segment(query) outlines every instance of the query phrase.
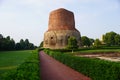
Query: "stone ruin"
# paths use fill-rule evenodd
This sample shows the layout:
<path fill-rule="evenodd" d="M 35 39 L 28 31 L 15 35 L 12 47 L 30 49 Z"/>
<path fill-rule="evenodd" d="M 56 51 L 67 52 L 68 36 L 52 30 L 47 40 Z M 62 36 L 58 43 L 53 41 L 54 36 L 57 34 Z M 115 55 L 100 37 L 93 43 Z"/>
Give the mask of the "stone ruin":
<path fill-rule="evenodd" d="M 74 16 L 73 12 L 67 10 L 62 8 L 55 10 L 50 13 L 49 20 L 48 30 L 44 33 L 44 39 L 43 46 L 44 48 L 57 49 L 63 49 L 67 47 L 69 37 L 72 36 L 73 36 L 77 39 L 78 45 L 79 46 L 80 46 L 81 38 L 80 33 L 75 27 L 75 23 Z"/>

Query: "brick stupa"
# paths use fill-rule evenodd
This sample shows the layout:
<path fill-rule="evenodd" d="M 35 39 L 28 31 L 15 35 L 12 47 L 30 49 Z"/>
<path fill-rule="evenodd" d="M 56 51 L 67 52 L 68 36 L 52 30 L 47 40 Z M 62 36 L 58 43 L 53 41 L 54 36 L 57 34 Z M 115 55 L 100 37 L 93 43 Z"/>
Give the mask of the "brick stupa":
<path fill-rule="evenodd" d="M 62 8 L 59 9 L 55 10 L 50 13 L 49 20 L 48 30 L 44 33 L 44 41 L 43 46 L 44 48 L 57 49 L 62 49 L 67 47 L 68 42 L 68 38 L 71 36 L 77 37 L 76 38 L 78 42 L 79 47 L 80 45 L 80 36 L 81 38 L 80 33 L 75 27 L 75 23 L 74 16 L 73 12 L 67 10 Z"/>

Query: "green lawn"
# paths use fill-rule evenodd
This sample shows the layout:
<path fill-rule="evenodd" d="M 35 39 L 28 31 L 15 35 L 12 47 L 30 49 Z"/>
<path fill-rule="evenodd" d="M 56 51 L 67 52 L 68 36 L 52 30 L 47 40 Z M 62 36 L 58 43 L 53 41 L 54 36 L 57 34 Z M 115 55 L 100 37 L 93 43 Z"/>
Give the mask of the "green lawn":
<path fill-rule="evenodd" d="M 92 49 L 94 50 L 81 50 L 76 52 L 87 53 L 96 53 L 99 52 L 97 53 L 106 52 L 120 52 L 120 49 L 94 49 L 96 50 Z"/>
<path fill-rule="evenodd" d="M 82 54 L 80 53 L 84 54 L 88 53 L 86 54 L 91 53 L 113 53 L 117 52 L 120 53 L 120 49 L 80 49 L 76 51 L 73 51 L 73 54 L 71 50 L 71 53 L 70 51 L 68 52 L 64 52 L 67 54 L 71 54 L 73 55 L 78 54 Z"/>
<path fill-rule="evenodd" d="M 0 74 L 4 73 L 5 72 L 16 69 L 22 63 L 25 61 L 25 59 L 27 59 L 32 53 L 31 50 L 25 50 L 25 51 L 2 51 L 2 52 L 0 52 Z M 1 76 L 1 75 L 0 76 Z"/>

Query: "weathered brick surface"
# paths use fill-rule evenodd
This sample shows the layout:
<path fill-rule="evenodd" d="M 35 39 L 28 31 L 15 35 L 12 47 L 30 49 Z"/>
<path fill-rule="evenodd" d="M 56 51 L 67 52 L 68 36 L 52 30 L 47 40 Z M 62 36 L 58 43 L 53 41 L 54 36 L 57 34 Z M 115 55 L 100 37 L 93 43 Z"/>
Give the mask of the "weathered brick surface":
<path fill-rule="evenodd" d="M 49 18 L 49 26 L 48 30 L 74 30 L 75 28 L 75 22 L 73 12 L 66 10 L 62 8 L 59 9 L 51 12 Z"/>

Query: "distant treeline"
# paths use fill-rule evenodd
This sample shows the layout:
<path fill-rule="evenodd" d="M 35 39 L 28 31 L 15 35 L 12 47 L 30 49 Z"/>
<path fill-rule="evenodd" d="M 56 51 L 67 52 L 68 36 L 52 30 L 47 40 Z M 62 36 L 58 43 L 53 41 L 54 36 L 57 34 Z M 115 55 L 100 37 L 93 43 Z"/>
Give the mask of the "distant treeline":
<path fill-rule="evenodd" d="M 4 37 L 1 33 L 0 35 L 0 51 L 2 51 L 6 50 L 4 51 L 9 50 L 29 50 L 34 49 L 37 47 L 32 43 L 30 43 L 28 39 L 23 40 L 22 38 L 20 41 L 21 42 L 16 43 L 13 38 L 10 38 L 10 36 Z"/>
<path fill-rule="evenodd" d="M 102 35 L 102 40 L 96 39 L 95 40 L 87 37 L 88 36 L 82 36 L 81 38 L 82 46 L 91 47 L 92 46 L 97 47 L 104 46 L 102 45 L 107 46 L 120 46 L 120 34 L 119 34 L 115 32 L 111 31 L 112 32 L 107 32 L 107 33 Z"/>

